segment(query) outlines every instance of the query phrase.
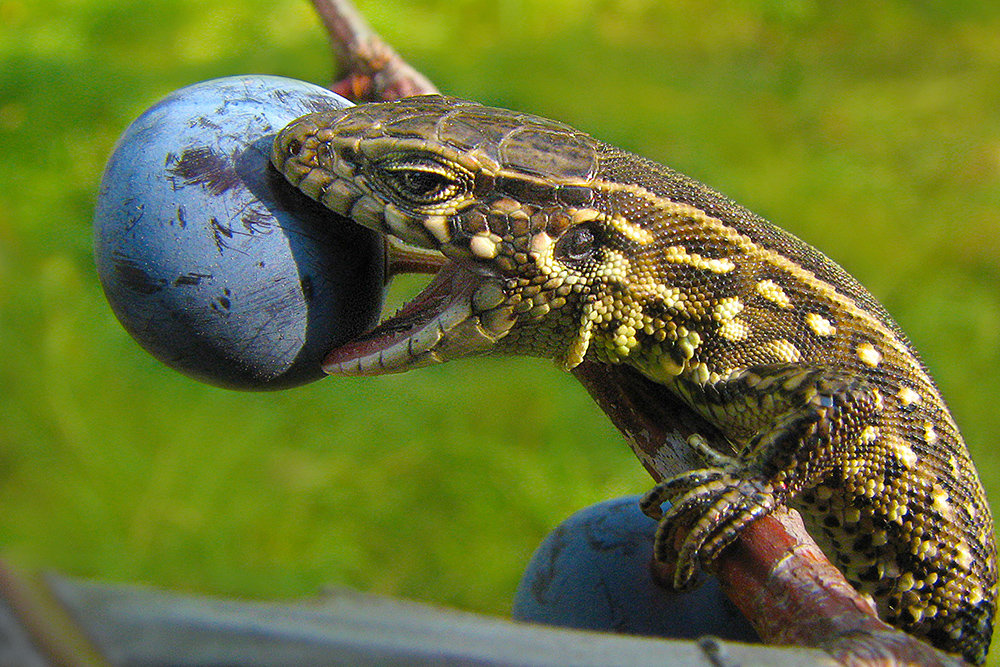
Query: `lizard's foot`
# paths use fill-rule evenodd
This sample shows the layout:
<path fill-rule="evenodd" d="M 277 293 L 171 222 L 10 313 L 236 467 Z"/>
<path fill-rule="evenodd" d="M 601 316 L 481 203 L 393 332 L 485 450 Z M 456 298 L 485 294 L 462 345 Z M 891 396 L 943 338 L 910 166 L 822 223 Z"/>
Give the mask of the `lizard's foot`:
<path fill-rule="evenodd" d="M 786 377 L 794 369 L 772 368 L 768 377 L 782 379 L 786 390 L 791 386 L 800 393 L 787 396 L 790 408 L 750 440 L 738 457 L 724 456 L 696 435 L 688 439 L 688 444 L 701 454 L 707 466 L 660 482 L 643 500 L 641 506 L 646 514 L 661 521 L 654 544 L 654 554 L 658 560 L 674 564 L 674 586 L 680 589 L 690 583 L 698 566 L 711 564 L 721 551 L 735 540 L 746 525 L 776 508 L 801 489 L 816 483 L 831 471 L 838 443 L 853 444 L 875 410 L 876 401 L 851 378 L 842 378 L 822 370 L 811 372 L 816 376 L 806 385 L 807 374 L 799 373 Z M 658 506 L 669 500 L 673 505 L 664 515 Z"/>
<path fill-rule="evenodd" d="M 722 550 L 734 541 L 745 526 L 757 518 L 768 513 L 783 502 L 771 484 L 757 479 L 741 477 L 734 469 L 716 467 L 696 470 L 676 476 L 657 485 L 642 499 L 640 506 L 647 515 L 660 520 L 654 543 L 654 556 L 659 561 L 674 564 L 674 588 L 685 589 L 692 582 L 699 563 L 704 566 L 710 565 Z M 672 504 L 664 515 L 659 505 L 670 500 Z"/>

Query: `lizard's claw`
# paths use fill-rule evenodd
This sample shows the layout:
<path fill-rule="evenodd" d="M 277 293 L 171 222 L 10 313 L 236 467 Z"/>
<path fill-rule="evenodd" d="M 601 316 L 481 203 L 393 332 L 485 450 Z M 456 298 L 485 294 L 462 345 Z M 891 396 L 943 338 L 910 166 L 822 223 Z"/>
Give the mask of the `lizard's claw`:
<path fill-rule="evenodd" d="M 661 482 L 643 496 L 640 502 L 640 508 L 642 512 L 651 518 L 660 521 L 663 517 L 662 504 L 695 487 L 711 484 L 728 475 L 727 469 L 719 468 L 704 468 L 682 474 Z"/>
<path fill-rule="evenodd" d="M 682 474 L 660 483 L 643 498 L 640 505 L 646 514 L 661 519 L 654 541 L 654 555 L 657 561 L 674 564 L 674 588 L 683 589 L 691 584 L 699 564 L 709 566 L 724 548 L 734 542 L 744 527 L 755 519 L 771 511 L 782 502 L 771 484 L 752 478 L 743 478 L 733 471 L 722 468 L 705 468 Z M 659 507 L 666 499 L 673 503 L 664 515 Z"/>

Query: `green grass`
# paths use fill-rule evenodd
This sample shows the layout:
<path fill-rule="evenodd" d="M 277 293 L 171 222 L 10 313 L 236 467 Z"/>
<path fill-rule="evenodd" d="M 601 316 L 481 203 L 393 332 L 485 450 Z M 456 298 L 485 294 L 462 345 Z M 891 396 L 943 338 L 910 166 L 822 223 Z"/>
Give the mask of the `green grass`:
<path fill-rule="evenodd" d="M 220 1 L 0 0 L 0 508 L 0 553 L 21 565 L 184 590 L 276 598 L 311 594 L 330 583 L 503 614 L 528 556 L 550 527 L 575 510 L 607 497 L 643 491 L 649 482 L 621 439 L 574 381 L 545 362 L 528 360 L 469 361 L 373 380 L 332 379 L 280 394 L 239 394 L 201 386 L 159 365 L 136 346 L 113 319 L 94 274 L 89 228 L 98 180 L 116 136 L 147 106 L 172 89 L 211 77 L 259 71 L 323 82 L 333 76 L 325 37 L 306 2 L 287 0 Z M 1000 78 L 1000 4 L 940 1 L 828 3 L 805 0 L 655 1 L 371 0 L 358 4 L 379 30 L 446 92 L 555 117 L 704 180 L 824 250 L 870 287 L 909 332 L 948 397 L 993 499 L 1000 498 L 1000 409 Z"/>

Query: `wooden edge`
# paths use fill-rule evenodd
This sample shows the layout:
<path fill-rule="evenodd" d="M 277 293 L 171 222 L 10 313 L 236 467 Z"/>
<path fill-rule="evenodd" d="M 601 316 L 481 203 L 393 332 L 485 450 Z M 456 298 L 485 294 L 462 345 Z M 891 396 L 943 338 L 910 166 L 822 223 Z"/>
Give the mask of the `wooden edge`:
<path fill-rule="evenodd" d="M 4 561 L 0 560 L 0 604 L 5 606 L 21 634 L 26 635 L 37 652 L 37 656 L 48 664 L 63 667 L 96 667 L 106 665 L 106 661 L 58 600 L 54 598 L 45 583 L 37 577 L 17 572 Z M 4 638 L 8 637 L 13 628 L 4 633 Z M 22 656 L 21 661 L 28 663 L 27 657 Z"/>
<path fill-rule="evenodd" d="M 798 667 L 836 664 L 820 651 L 798 648 L 775 648 L 707 638 L 698 642 L 627 636 L 616 633 L 581 631 L 518 622 L 340 589 L 308 601 L 260 602 L 175 594 L 145 587 L 106 584 L 50 575 L 44 578 L 52 594 L 109 655 L 115 664 L 142 665 L 244 665 L 397 664 L 420 665 L 650 665 L 673 667 L 727 665 Z"/>

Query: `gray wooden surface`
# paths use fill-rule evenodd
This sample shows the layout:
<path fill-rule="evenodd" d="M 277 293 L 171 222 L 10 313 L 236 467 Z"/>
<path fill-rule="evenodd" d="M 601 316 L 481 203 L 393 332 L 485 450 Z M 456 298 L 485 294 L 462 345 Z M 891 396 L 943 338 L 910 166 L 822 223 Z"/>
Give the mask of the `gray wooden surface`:
<path fill-rule="evenodd" d="M 41 582 L 46 594 L 67 612 L 97 649 L 113 665 L 455 665 L 835 665 L 826 653 L 807 649 L 780 649 L 707 639 L 698 642 L 654 639 L 543 627 L 343 590 L 334 591 L 312 600 L 292 602 L 255 602 L 181 595 L 138 586 L 112 585 L 50 575 Z M 33 648 L 31 638 L 7 598 L 0 600 L 0 664 L 32 666 L 54 664 Z"/>

